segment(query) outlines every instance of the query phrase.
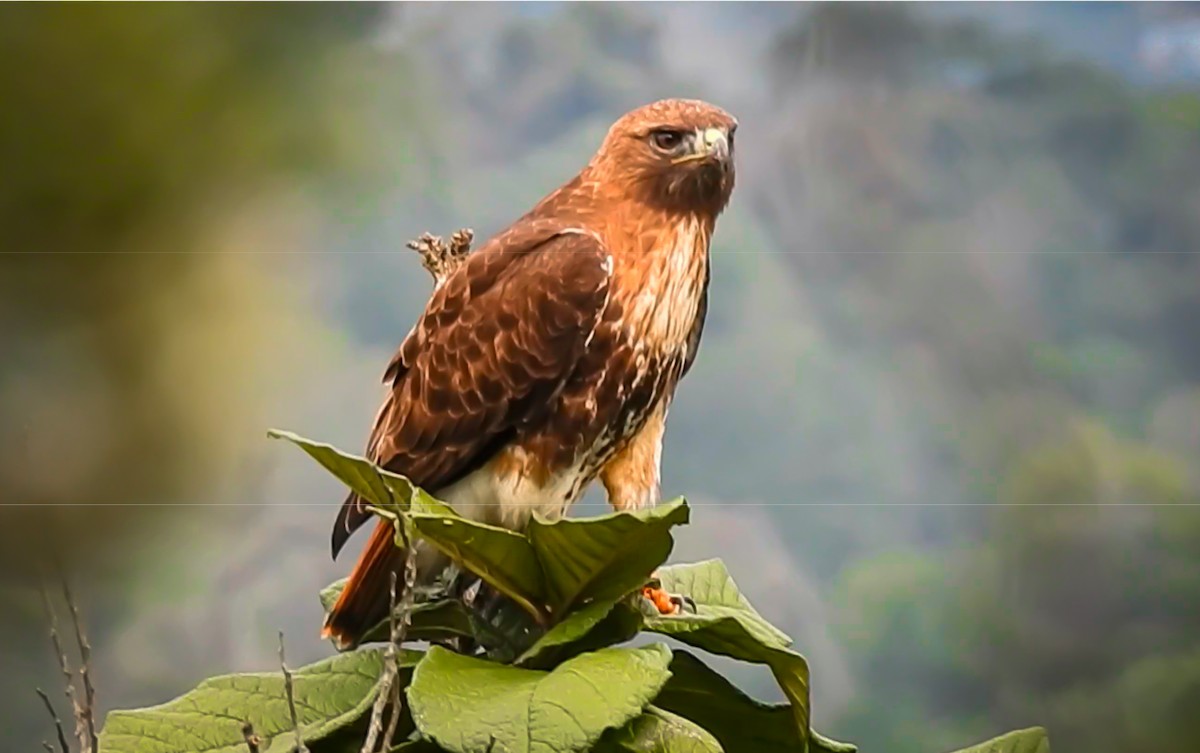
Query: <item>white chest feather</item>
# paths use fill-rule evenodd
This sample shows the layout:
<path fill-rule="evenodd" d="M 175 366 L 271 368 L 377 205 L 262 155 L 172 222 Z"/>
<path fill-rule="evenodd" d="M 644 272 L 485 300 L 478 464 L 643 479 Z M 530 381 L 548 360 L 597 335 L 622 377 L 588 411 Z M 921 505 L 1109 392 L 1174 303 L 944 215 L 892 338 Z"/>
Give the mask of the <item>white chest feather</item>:
<path fill-rule="evenodd" d="M 634 342 L 665 354 L 677 354 L 685 348 L 700 309 L 705 281 L 704 267 L 707 263 L 708 235 L 698 221 L 688 220 L 674 227 L 667 238 L 659 238 L 654 250 L 647 254 L 641 274 L 636 276 L 639 288 L 633 295 L 625 320 L 627 331 Z"/>
<path fill-rule="evenodd" d="M 547 519 L 559 518 L 583 493 L 581 466 L 563 469 L 547 478 L 539 478 L 515 470 L 499 471 L 492 465 L 477 470 L 441 491 L 438 496 L 462 515 L 470 519 L 514 530 L 521 530 L 534 512 Z M 521 454 L 523 450 L 515 449 L 514 453 Z"/>

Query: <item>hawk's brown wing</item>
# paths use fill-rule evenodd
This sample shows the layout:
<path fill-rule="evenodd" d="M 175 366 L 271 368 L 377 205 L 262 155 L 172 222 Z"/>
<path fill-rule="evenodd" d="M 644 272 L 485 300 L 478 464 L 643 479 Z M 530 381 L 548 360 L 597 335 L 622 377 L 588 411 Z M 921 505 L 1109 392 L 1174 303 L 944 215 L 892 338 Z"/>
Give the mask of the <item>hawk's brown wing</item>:
<path fill-rule="evenodd" d="M 387 368 L 384 380 L 392 386 L 378 415 L 368 443 L 368 458 L 434 492 L 484 464 L 523 422 L 537 419 L 574 369 L 598 321 L 608 295 L 611 260 L 595 234 L 543 221 L 528 221 L 512 228 L 470 256 L 433 295 L 424 313 Z M 353 494 L 344 501 L 332 534 L 334 557 L 351 534 L 371 516 Z"/>

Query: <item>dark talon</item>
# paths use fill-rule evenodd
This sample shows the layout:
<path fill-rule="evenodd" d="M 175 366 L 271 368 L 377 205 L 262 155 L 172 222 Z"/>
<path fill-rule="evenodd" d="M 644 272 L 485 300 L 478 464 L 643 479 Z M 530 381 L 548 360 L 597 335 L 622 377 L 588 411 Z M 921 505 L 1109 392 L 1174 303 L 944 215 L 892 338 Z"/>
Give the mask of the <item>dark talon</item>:
<path fill-rule="evenodd" d="M 670 594 L 670 599 L 680 613 L 685 611 L 689 611 L 694 614 L 698 612 L 697 604 L 690 596 Z"/>

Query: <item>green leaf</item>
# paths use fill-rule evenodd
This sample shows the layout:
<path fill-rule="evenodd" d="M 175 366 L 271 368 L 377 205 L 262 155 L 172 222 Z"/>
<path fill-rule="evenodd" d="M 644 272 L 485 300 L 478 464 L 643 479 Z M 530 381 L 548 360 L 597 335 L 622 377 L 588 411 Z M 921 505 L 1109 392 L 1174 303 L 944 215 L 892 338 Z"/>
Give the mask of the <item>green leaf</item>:
<path fill-rule="evenodd" d="M 522 535 L 506 529 L 468 520 L 455 514 L 445 515 L 414 513 L 408 516 L 418 534 L 464 568 L 469 570 L 500 592 L 510 598 L 531 614 L 541 619 L 545 619 L 543 574 L 529 540 Z"/>
<path fill-rule="evenodd" d="M 312 441 L 291 432 L 280 430 L 268 430 L 267 437 L 286 440 L 298 446 L 358 495 L 372 504 L 386 511 L 417 512 L 456 516 L 452 508 L 434 498 L 404 477 L 385 470 L 364 458 L 345 453 L 328 444 Z"/>
<path fill-rule="evenodd" d="M 409 741 L 392 748 L 388 753 L 443 753 L 444 749 L 429 741 L 418 739 L 420 740 Z M 358 749 L 357 747 L 352 753 L 358 753 L 361 749 L 361 743 Z"/>
<path fill-rule="evenodd" d="M 290 432 L 271 430 L 267 436 L 287 440 L 297 445 L 355 492 L 372 504 L 376 512 L 392 520 L 399 528 L 404 520 L 409 521 L 426 540 L 536 616 L 545 615 L 539 606 L 543 601 L 541 572 L 528 540 L 512 531 L 467 520 L 459 515 L 448 505 L 437 500 L 402 476 L 387 471 L 363 458 L 347 454 L 327 444 L 312 441 Z"/>
<path fill-rule="evenodd" d="M 661 568 L 659 574 L 663 588 L 669 592 L 692 597 L 696 605 L 696 613 L 646 616 L 646 630 L 671 636 L 692 646 L 740 660 L 768 665 L 791 705 L 796 727 L 807 743 L 810 719 L 809 704 L 809 670 L 804 657 L 790 650 L 790 639 L 761 616 L 742 595 L 721 560 L 711 560 L 699 563 Z"/>
<path fill-rule="evenodd" d="M 516 665 L 534 668 L 544 668 L 562 659 L 564 654 L 575 655 L 582 650 L 593 650 L 632 639 L 642 627 L 641 615 L 629 607 L 608 600 L 590 604 L 572 613 L 548 631 L 516 660 Z"/>
<path fill-rule="evenodd" d="M 619 751 L 631 751 L 635 753 L 728 753 L 710 733 L 691 721 L 650 705 L 646 711 L 619 730 L 607 733 L 595 750 L 599 753 L 615 753 Z"/>
<path fill-rule="evenodd" d="M 1025 729 L 1014 731 L 992 739 L 955 752 L 956 753 L 1050 753 L 1050 746 L 1046 730 L 1041 727 L 1032 727 Z"/>
<path fill-rule="evenodd" d="M 781 753 L 805 753 L 804 738 L 797 730 L 792 710 L 788 704 L 766 704 L 751 698 L 691 653 L 676 650 L 670 666 L 672 676 L 655 701 L 657 706 L 703 725 L 720 743 L 726 753 L 765 753 L 772 750 Z"/>
<path fill-rule="evenodd" d="M 110 712 L 100 736 L 100 753 L 246 753 L 241 725 L 248 720 L 263 739 L 262 753 L 291 752 L 295 740 L 281 672 L 219 676 L 205 681 L 189 693 L 163 705 L 138 710 Z M 306 743 L 315 743 L 358 721 L 370 711 L 383 665 L 383 650 L 375 649 L 344 653 L 293 672 L 295 704 L 301 733 Z M 413 667 L 421 656 L 420 652 L 405 652 L 400 659 L 403 666 Z"/>
<path fill-rule="evenodd" d="M 853 744 L 833 740 L 822 735 L 814 730 L 810 730 L 810 744 L 809 748 L 812 753 L 857 753 L 858 747 Z"/>
<path fill-rule="evenodd" d="M 798 731 L 790 704 L 769 704 L 753 699 L 705 664 L 697 657 L 685 651 L 675 651 L 670 668 L 672 676 L 655 701 L 657 706 L 701 724 L 717 738 L 726 753 L 805 753 L 804 738 Z M 856 753 L 856 746 L 831 740 L 810 731 L 809 750 L 831 753 Z"/>
<path fill-rule="evenodd" d="M 419 733 L 452 753 L 564 753 L 589 750 L 607 729 L 619 727 L 639 715 L 668 679 L 671 651 L 663 644 L 636 648 L 609 648 L 579 656 L 548 672 L 517 668 L 457 654 L 434 646 L 416 669 L 407 696 Z"/>
<path fill-rule="evenodd" d="M 673 544 L 670 528 L 688 523 L 689 513 L 685 500 L 679 499 L 653 507 L 584 519 L 562 519 L 550 522 L 534 517 L 525 530 L 546 576 L 546 590 L 552 614 L 564 615 L 577 605 L 591 601 L 616 600 L 641 587 L 653 572 L 670 554 Z"/>

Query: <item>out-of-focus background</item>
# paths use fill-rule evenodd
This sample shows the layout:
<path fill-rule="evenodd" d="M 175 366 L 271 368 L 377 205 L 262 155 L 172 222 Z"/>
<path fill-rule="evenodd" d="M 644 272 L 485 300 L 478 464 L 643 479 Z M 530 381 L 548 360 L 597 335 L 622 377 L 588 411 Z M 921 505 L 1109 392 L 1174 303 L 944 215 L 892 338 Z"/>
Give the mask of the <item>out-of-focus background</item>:
<path fill-rule="evenodd" d="M 6 5 L 0 12 L 0 467 L 0 722 L 7 750 L 29 750 L 50 733 L 32 689 L 60 687 L 36 588 L 38 555 L 58 549 L 73 576 L 91 637 L 101 710 L 163 702 L 213 673 L 273 668 L 276 630 L 286 631 L 292 664 L 324 657 L 317 590 L 349 569 L 355 552 L 330 563 L 327 537 L 341 490 L 294 448 L 266 440 L 266 428 L 283 427 L 358 451 L 380 396 L 380 371 L 423 304 L 431 284 L 405 240 L 470 224 L 483 239 L 575 173 L 623 111 L 664 96 L 701 96 L 739 116 L 739 188 L 715 235 L 712 307 L 700 359 L 678 396 L 665 449 L 665 492 L 690 496 L 695 523 L 680 533 L 676 560 L 723 557 L 748 595 L 811 658 L 816 725 L 871 752 L 930 753 L 1026 724 L 1048 725 L 1057 751 L 1193 753 L 1200 727 L 1200 201 L 1200 7 L 1196 4 L 534 4 Z M 741 668 L 736 679 L 756 697 L 775 697 L 769 676 Z"/>

